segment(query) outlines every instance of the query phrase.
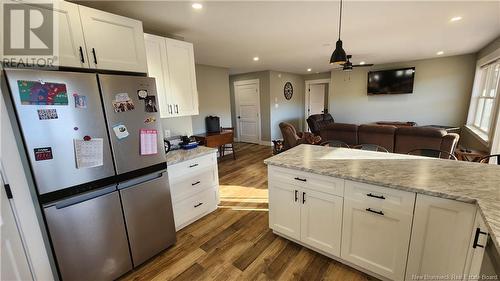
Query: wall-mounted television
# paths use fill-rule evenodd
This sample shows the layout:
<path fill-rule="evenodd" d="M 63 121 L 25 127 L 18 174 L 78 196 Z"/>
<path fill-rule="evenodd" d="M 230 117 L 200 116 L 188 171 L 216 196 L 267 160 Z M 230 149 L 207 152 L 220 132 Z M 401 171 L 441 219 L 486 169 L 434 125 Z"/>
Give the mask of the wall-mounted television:
<path fill-rule="evenodd" d="M 413 93 L 413 88 L 415 71 L 415 67 L 408 68 L 394 69 L 389 70 L 373 71 L 368 72 L 368 82 L 367 91 L 368 95 L 395 94 L 409 94 Z"/>

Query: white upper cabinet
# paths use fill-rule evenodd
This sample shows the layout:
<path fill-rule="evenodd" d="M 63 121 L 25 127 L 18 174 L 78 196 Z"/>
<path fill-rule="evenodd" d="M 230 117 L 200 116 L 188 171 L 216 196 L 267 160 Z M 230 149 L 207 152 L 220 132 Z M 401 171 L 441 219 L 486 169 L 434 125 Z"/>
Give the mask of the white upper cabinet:
<path fill-rule="evenodd" d="M 198 115 L 198 98 L 196 82 L 195 66 L 193 45 L 190 43 L 166 38 L 167 55 L 167 59 L 169 67 L 170 82 L 170 89 L 172 93 L 174 110 L 176 116 Z"/>
<path fill-rule="evenodd" d="M 158 94 L 160 102 L 160 112 L 162 118 L 196 115 L 199 113 L 198 108 L 198 95 L 197 91 L 193 45 L 187 42 L 162 37 L 148 34 L 145 34 L 146 49 L 148 66 L 148 75 L 155 78 L 157 81 Z"/>
<path fill-rule="evenodd" d="M 406 280 L 414 280 L 416 276 L 420 276 L 425 274 L 429 276 L 459 276 L 465 273 L 465 268 L 467 256 L 471 240 L 471 231 L 473 227 L 476 209 L 475 205 L 461 202 L 418 194 L 416 202 L 413 226 L 407 267 Z"/>
<path fill-rule="evenodd" d="M 142 25 L 140 21 L 116 15 L 87 7 L 79 6 L 80 15 L 91 68 L 147 73 L 147 64 Z"/>
<path fill-rule="evenodd" d="M 171 106 L 169 107 L 167 100 L 169 100 L 166 95 L 171 93 L 170 89 L 168 67 L 166 53 L 166 43 L 165 38 L 148 34 L 144 34 L 145 42 L 148 71 L 148 76 L 155 78 L 160 115 L 164 118 L 172 116 L 172 111 Z"/>
<path fill-rule="evenodd" d="M 53 4 L 52 9 L 47 9 L 47 5 L 36 6 L 36 4 L 32 4 L 43 11 L 42 12 L 52 13 L 54 21 L 57 25 L 59 36 L 55 38 L 58 43 L 58 48 L 56 54 L 57 58 L 54 62 L 54 65 L 61 66 L 85 68 L 89 67 L 86 48 L 80 20 L 78 5 L 63 1 L 58 1 Z"/>

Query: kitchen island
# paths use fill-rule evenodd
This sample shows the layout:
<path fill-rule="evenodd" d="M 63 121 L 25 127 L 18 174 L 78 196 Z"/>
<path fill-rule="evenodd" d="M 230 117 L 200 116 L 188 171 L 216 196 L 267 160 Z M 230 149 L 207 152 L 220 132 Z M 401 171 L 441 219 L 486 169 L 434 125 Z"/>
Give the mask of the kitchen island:
<path fill-rule="evenodd" d="M 421 278 L 441 278 L 469 279 L 469 274 L 476 274 L 480 266 L 488 232 L 496 248 L 500 250 L 500 170 L 498 166 L 396 154 L 306 145 L 301 145 L 265 160 L 269 170 L 269 193 L 270 227 L 277 233 L 294 241 L 382 279 L 393 280 L 409 280 Z"/>

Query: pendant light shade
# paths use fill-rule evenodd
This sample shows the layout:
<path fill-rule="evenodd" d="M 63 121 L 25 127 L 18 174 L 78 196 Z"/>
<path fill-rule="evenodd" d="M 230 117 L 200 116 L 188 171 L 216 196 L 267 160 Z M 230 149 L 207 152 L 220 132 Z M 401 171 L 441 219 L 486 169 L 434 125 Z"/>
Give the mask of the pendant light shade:
<path fill-rule="evenodd" d="M 331 56 L 330 63 L 331 64 L 341 64 L 346 62 L 347 60 L 346 53 L 342 46 L 343 44 L 340 38 L 341 33 L 342 19 L 342 0 L 340 0 L 339 24 L 338 40 L 337 40 L 335 49 Z"/>
<path fill-rule="evenodd" d="M 331 64 L 338 64 L 345 63 L 347 60 L 346 53 L 342 45 L 343 45 L 341 40 L 339 39 L 336 43 L 336 47 L 334 51 L 331 56 L 330 63 Z"/>

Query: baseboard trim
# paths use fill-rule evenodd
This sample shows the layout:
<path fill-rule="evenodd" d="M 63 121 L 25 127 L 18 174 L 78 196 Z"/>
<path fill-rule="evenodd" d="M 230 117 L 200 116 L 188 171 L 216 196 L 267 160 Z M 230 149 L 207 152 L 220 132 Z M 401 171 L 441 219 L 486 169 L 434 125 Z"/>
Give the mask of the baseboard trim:
<path fill-rule="evenodd" d="M 265 141 L 261 140 L 260 143 L 260 145 L 271 146 L 273 146 L 273 143 L 270 141 Z"/>

